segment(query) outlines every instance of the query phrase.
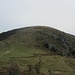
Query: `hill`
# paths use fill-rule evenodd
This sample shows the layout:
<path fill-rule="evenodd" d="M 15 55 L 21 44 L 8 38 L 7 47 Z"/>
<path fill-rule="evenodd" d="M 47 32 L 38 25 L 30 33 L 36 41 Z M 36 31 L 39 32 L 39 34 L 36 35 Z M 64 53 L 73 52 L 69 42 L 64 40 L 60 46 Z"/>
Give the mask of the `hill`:
<path fill-rule="evenodd" d="M 6 32 L 5 32 L 1 34 L 0 35 L 0 44 L 1 44 L 0 46 L 4 46 L 5 47 L 15 45 L 23 47 L 33 47 L 43 49 L 47 49 L 47 50 L 55 52 L 60 55 L 65 56 L 75 57 L 75 36 L 68 34 L 52 28 L 43 26 L 35 26 L 33 27 L 28 27 L 19 29 L 13 30 Z"/>
<path fill-rule="evenodd" d="M 55 69 L 68 70 L 70 71 L 75 70 L 75 36 L 70 34 L 65 33 L 56 29 L 50 27 L 40 26 L 34 26 L 32 27 L 27 27 L 13 30 L 6 32 L 1 33 L 0 36 L 0 66 L 6 66 L 10 65 L 11 62 L 14 61 L 18 63 L 18 65 L 19 65 L 23 68 L 28 64 L 34 64 L 38 62 L 39 60 L 40 55 L 41 57 L 41 59 L 43 63 L 43 72 L 45 69 L 46 73 L 48 69 Z"/>

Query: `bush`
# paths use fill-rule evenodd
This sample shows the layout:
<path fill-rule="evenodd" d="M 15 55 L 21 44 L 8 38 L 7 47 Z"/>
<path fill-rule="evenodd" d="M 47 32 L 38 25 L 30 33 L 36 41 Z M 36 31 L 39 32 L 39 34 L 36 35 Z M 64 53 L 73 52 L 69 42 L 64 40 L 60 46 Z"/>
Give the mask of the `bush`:
<path fill-rule="evenodd" d="M 9 68 L 8 73 L 9 71 L 9 75 L 20 75 L 19 66 L 18 68 L 17 64 L 12 64 Z"/>

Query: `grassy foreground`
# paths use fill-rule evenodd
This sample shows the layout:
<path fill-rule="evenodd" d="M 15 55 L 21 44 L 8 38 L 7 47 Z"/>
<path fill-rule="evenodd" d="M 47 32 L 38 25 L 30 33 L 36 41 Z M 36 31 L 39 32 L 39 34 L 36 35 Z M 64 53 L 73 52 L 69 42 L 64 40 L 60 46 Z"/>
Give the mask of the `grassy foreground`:
<path fill-rule="evenodd" d="M 19 47 L 15 46 L 11 48 L 12 49 L 7 48 L 4 50 L 0 51 L 0 66 L 3 67 L 9 67 L 12 63 L 16 63 L 20 68 L 20 69 L 25 70 L 27 69 L 27 65 L 34 65 L 40 61 L 41 61 L 41 72 L 43 72 L 47 75 L 48 74 L 48 70 L 53 70 L 57 71 L 55 70 L 60 71 L 58 70 L 63 71 L 67 71 L 65 73 L 67 72 L 68 74 L 67 70 L 68 71 L 73 73 L 75 69 L 75 59 L 74 58 L 70 58 L 63 56 L 64 57 L 57 55 L 54 54 L 53 56 L 52 52 L 44 50 L 38 49 L 39 48 L 35 49 L 37 48 L 31 48 Z M 66 75 L 67 75 L 67 74 L 63 74 Z"/>

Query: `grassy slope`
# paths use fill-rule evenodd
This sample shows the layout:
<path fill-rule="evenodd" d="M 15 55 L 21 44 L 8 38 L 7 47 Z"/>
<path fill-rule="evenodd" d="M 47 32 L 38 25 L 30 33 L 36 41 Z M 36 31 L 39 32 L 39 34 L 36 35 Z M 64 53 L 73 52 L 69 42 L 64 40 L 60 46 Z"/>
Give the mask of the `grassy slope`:
<path fill-rule="evenodd" d="M 17 47 L 13 47 L 13 49 L 12 47 L 10 51 L 10 49 L 6 49 L 6 50 L 2 52 L 0 50 L 0 66 L 6 66 L 10 65 L 13 61 L 17 63 L 20 67 L 25 68 L 25 66 L 29 64 L 33 64 L 33 65 L 39 62 L 39 56 L 35 56 L 30 58 L 9 58 L 12 57 L 29 57 L 34 55 L 35 54 L 40 55 L 38 54 L 49 54 L 51 55 L 44 56 L 44 55 L 41 57 L 42 63 L 42 71 L 43 71 L 47 72 L 49 69 L 62 70 L 66 70 L 71 71 L 75 70 L 75 59 L 74 58 L 70 58 L 64 57 L 57 55 L 52 55 L 49 51 L 47 52 L 44 50 L 32 48 L 25 48 L 21 47 L 23 48 Z"/>
<path fill-rule="evenodd" d="M 48 36 L 47 35 L 49 35 L 49 32 L 52 34 L 53 34 L 53 33 L 56 35 L 59 35 L 58 32 L 61 34 L 61 32 L 56 30 L 54 31 L 52 28 L 50 31 L 49 30 L 46 30 L 47 31 L 47 35 L 46 36 L 44 36 L 44 38 L 43 38 L 43 35 L 41 35 L 41 33 L 39 35 L 38 32 L 36 33 L 34 31 L 38 31 L 36 30 L 37 28 L 36 29 L 33 29 L 32 28 L 28 30 L 23 29 L 16 32 L 16 33 L 7 38 L 0 41 L 0 66 L 7 66 L 10 65 L 10 63 L 12 63 L 12 61 L 14 61 L 17 62 L 20 67 L 24 68 L 27 64 L 36 64 L 39 61 L 39 57 L 37 56 L 37 57 L 34 57 L 33 58 L 31 57 L 31 58 L 21 58 L 19 59 L 19 58 L 17 58 L 16 59 L 14 58 L 13 60 L 12 58 L 9 57 L 29 57 L 29 56 L 32 56 L 36 54 L 51 54 L 47 56 L 42 56 L 41 60 L 42 60 L 42 69 L 44 71 L 45 70 L 47 72 L 47 70 L 49 70 L 49 69 L 61 69 L 61 70 L 75 70 L 75 59 L 73 58 L 62 57 L 62 56 L 56 55 L 56 53 L 52 54 L 53 53 L 48 50 L 48 49 L 41 48 L 41 45 L 38 44 L 43 44 L 45 41 L 43 40 L 42 39 L 46 39 L 46 41 L 48 41 L 58 46 L 57 47 L 60 47 L 60 49 L 62 49 L 63 50 L 63 48 L 61 45 L 58 41 L 55 42 L 55 40 L 54 40 L 50 37 L 48 38 Z M 74 37 L 73 36 L 69 37 L 71 35 L 65 34 L 65 35 L 68 35 L 67 38 L 69 38 L 69 40 L 70 40 L 70 38 L 72 39 L 71 42 L 74 40 Z M 41 40 L 42 42 L 39 41 L 38 43 L 37 41 L 34 41 L 37 40 L 35 39 L 36 37 L 40 36 L 40 38 L 37 39 Z M 43 32 L 45 32 L 45 29 L 42 29 Z M 54 33 L 55 31 L 57 31 L 57 33 Z M 41 30 L 39 30 L 39 28 L 38 29 L 40 32 Z M 34 34 L 33 36 L 32 34 Z M 47 37 L 48 39 L 46 39 Z M 35 45 L 37 46 L 35 47 Z M 42 38 L 42 39 L 39 39 Z M 64 34 L 62 33 L 62 34 Z M 24 35 L 24 34 L 26 34 Z M 18 32 L 18 33 L 17 33 Z M 37 34 L 38 34 L 38 35 Z M 73 39 L 72 38 L 73 38 Z M 70 42 L 70 41 L 69 41 Z M 39 46 L 39 47 L 38 47 Z"/>

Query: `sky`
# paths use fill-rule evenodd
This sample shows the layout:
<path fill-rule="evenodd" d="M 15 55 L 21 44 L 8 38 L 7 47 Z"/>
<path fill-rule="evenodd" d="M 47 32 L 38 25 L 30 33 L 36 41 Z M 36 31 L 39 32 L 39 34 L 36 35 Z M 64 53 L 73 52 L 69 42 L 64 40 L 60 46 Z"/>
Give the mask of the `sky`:
<path fill-rule="evenodd" d="M 42 26 L 47 26 L 55 28 L 68 33 L 73 34 L 75 35 L 75 0 L 0 0 L 0 33 L 3 32 L 13 29 L 20 28 L 24 27 L 41 25 Z"/>

